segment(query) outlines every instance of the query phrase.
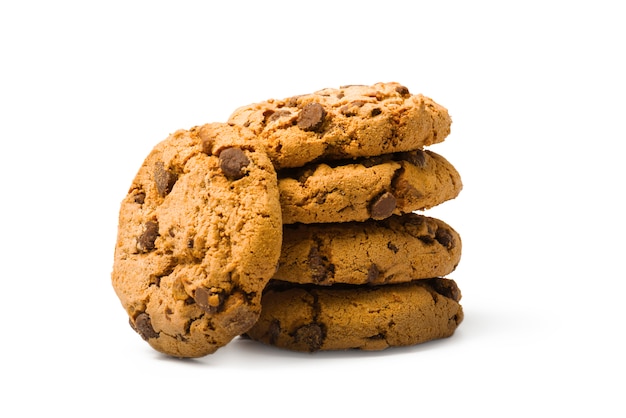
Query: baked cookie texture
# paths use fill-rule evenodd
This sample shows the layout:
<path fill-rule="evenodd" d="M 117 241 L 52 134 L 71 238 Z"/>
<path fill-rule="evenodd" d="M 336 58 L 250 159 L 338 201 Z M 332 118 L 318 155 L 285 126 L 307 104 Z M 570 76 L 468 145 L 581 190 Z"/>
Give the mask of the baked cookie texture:
<path fill-rule="evenodd" d="M 155 147 L 141 166 L 120 208 L 118 234 L 111 282 L 129 317 L 131 326 L 156 350 L 176 357 L 199 357 L 213 352 L 250 328 L 259 316 L 262 291 L 276 270 L 282 239 L 282 225 L 276 172 L 263 147 L 256 142 L 255 135 L 243 127 L 216 123 L 188 130 L 177 131 Z"/>
<path fill-rule="evenodd" d="M 358 85 L 324 89 L 313 93 L 290 97 L 281 100 L 273 99 L 241 107 L 233 112 L 228 122 L 250 128 L 267 148 L 267 152 L 277 168 L 299 167 L 313 161 L 373 156 L 419 149 L 443 141 L 450 132 L 451 120 L 446 109 L 422 94 L 412 95 L 408 88 L 398 83 L 376 83 L 371 86 Z"/>
<path fill-rule="evenodd" d="M 461 177 L 453 165 L 441 156 L 431 151 L 414 150 L 416 151 L 399 153 L 333 164 L 327 162 L 307 165 L 300 168 L 279 171 L 279 190 L 284 224 L 301 223 L 325 223 L 359 221 L 370 219 L 384 219 L 394 214 L 398 215 L 415 211 L 425 210 L 457 197 L 462 188 Z"/>
<path fill-rule="evenodd" d="M 413 282 L 378 286 L 333 286 L 329 287 L 282 284 L 270 285 L 264 294 L 262 301 L 263 308 L 260 320 L 245 334 L 252 339 L 270 345 L 295 351 L 308 352 L 354 349 L 369 350 L 382 350 L 387 348 L 412 345 L 451 336 L 463 319 L 463 311 L 459 301 L 462 295 L 453 280 L 438 278 L 430 280 L 418 280 Z"/>
<path fill-rule="evenodd" d="M 460 260 L 462 244 L 459 234 L 450 226 L 438 219 L 411 213 L 401 216 L 393 216 L 382 221 L 371 220 L 360 222 L 325 224 L 297 224 L 284 226 L 282 249 L 278 269 L 272 278 L 293 283 L 306 283 L 329 286 L 339 283 L 358 285 L 374 285 L 407 282 L 417 279 L 425 279 L 445 276 L 454 271 Z"/>

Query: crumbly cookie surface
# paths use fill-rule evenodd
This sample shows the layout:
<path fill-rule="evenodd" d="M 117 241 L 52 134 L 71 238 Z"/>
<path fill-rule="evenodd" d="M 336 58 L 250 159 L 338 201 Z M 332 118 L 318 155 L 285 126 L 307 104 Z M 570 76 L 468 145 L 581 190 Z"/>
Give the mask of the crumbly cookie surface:
<path fill-rule="evenodd" d="M 461 239 L 458 233 L 446 223 L 436 218 L 411 213 L 401 216 L 394 216 L 382 221 L 373 221 L 326 224 L 303 224 L 285 225 L 283 232 L 283 245 L 278 269 L 273 278 L 294 283 L 308 283 L 328 286 L 338 283 L 361 285 L 365 284 L 372 285 L 405 282 L 420 279 L 445 276 L 454 271 L 460 260 L 462 247 Z"/>
<path fill-rule="evenodd" d="M 310 164 L 300 168 L 279 171 L 279 189 L 284 223 L 320 223 L 362 221 L 369 219 L 384 219 L 394 214 L 398 215 L 415 211 L 428 209 L 458 196 L 462 188 L 461 178 L 454 166 L 441 156 L 431 151 L 412 151 L 350 161 L 339 164 L 324 163 Z"/>
<path fill-rule="evenodd" d="M 426 146 L 443 141 L 450 132 L 451 120 L 446 109 L 422 94 L 412 95 L 406 86 L 394 82 L 375 84 L 371 86 L 347 86 L 323 89 L 314 93 L 295 96 L 281 100 L 274 99 L 237 108 L 229 118 L 229 122 L 250 128 L 256 133 L 267 148 L 270 157 L 277 168 L 302 166 L 312 161 L 379 155 L 421 149 Z"/>
<path fill-rule="evenodd" d="M 335 286 L 327 287 L 284 284 L 269 287 L 263 297 L 263 308 L 260 320 L 245 334 L 250 338 L 270 345 L 295 351 L 311 352 L 329 350 L 361 349 L 366 350 L 380 350 L 396 346 L 406 346 L 451 336 L 463 319 L 463 311 L 459 302 L 461 294 L 454 281 L 446 279 L 430 279 L 404 283 L 370 287 L 366 286 Z"/>
<path fill-rule="evenodd" d="M 120 207 L 118 235 L 111 283 L 129 316 L 131 325 L 155 350 L 178 357 L 199 357 L 213 352 L 252 326 L 259 316 L 262 290 L 275 271 L 280 253 L 282 227 L 276 173 L 270 160 L 254 139 L 254 135 L 245 128 L 215 123 L 185 131 L 178 131 L 156 146 L 145 160 Z"/>

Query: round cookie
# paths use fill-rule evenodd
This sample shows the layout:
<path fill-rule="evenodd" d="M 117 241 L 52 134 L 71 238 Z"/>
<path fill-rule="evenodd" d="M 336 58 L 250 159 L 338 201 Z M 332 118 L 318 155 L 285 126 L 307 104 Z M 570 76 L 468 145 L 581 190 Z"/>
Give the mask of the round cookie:
<path fill-rule="evenodd" d="M 361 221 L 369 219 L 385 219 L 393 214 L 397 215 L 430 208 L 458 196 L 462 188 L 461 177 L 453 165 L 440 155 L 430 151 L 417 151 L 399 153 L 334 164 L 324 163 L 310 164 L 301 168 L 279 170 L 279 190 L 284 224 L 301 223 L 319 223 Z"/>
<path fill-rule="evenodd" d="M 358 285 L 367 284 L 373 285 L 406 282 L 414 280 L 445 276 L 454 271 L 461 258 L 461 238 L 455 230 L 441 220 L 411 213 L 401 216 L 394 216 L 382 221 L 373 221 L 325 224 L 303 224 L 285 225 L 283 231 L 283 243 L 278 269 L 273 278 L 294 283 L 308 283 L 322 285 L 332 285 L 338 283 Z"/>
<path fill-rule="evenodd" d="M 412 95 L 405 86 L 392 82 L 364 86 L 358 85 L 324 89 L 316 92 L 278 100 L 273 99 L 235 109 L 228 122 L 247 127 L 255 132 L 266 147 L 271 158 L 277 168 L 298 167 L 312 161 L 379 155 L 419 149 L 432 144 L 442 142 L 450 132 L 451 120 L 446 109 L 422 94 Z"/>
<path fill-rule="evenodd" d="M 212 124 L 187 131 L 177 131 L 155 147 L 141 166 L 120 209 L 118 234 L 111 282 L 130 319 L 131 326 L 156 350 L 176 357 L 200 357 L 211 353 L 251 327 L 259 317 L 261 292 L 276 269 L 281 247 L 282 227 L 276 173 L 263 148 L 256 143 L 253 134 L 244 128 L 225 124 Z"/>
<path fill-rule="evenodd" d="M 461 294 L 454 281 L 446 279 L 428 279 L 406 283 L 378 286 L 335 286 L 327 287 L 286 284 L 270 286 L 265 292 L 262 300 L 263 308 L 260 319 L 245 335 L 251 339 L 289 350 L 307 352 L 350 349 L 381 350 L 389 347 L 408 346 L 451 336 L 463 319 L 463 311 L 459 302 Z"/>

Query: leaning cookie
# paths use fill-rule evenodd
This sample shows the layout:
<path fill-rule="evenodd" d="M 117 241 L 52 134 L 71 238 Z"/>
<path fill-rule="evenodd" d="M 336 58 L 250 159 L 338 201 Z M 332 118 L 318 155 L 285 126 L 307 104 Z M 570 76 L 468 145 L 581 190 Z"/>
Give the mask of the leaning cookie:
<path fill-rule="evenodd" d="M 391 154 L 378 157 L 357 159 L 334 164 L 330 163 L 310 164 L 301 168 L 287 169 L 279 171 L 279 190 L 284 224 L 301 223 L 321 223 L 359 221 L 370 219 L 383 219 L 395 214 L 397 215 L 427 209 L 457 197 L 462 188 L 461 178 L 454 166 L 441 156 L 431 151 L 417 151 Z"/>
<path fill-rule="evenodd" d="M 375 84 L 371 86 L 345 86 L 337 89 L 329 88 L 312 93 L 292 97 L 281 100 L 271 100 L 242 107 L 234 111 L 228 122 L 251 128 L 268 149 L 268 153 L 277 168 L 299 167 L 311 161 L 380 155 L 397 152 L 410 151 L 443 141 L 450 132 L 451 120 L 446 109 L 423 95 L 412 95 L 405 86 L 393 82 Z"/>
<path fill-rule="evenodd" d="M 283 232 L 283 243 L 278 269 L 273 278 L 294 283 L 309 283 L 328 286 L 338 283 L 359 285 L 364 284 L 381 284 L 406 282 L 411 280 L 445 276 L 454 271 L 460 261 L 462 244 L 460 236 L 454 229 L 439 219 L 411 213 L 401 216 L 394 216 L 382 221 L 373 221 L 325 224 L 303 224 L 285 225 Z"/>
<path fill-rule="evenodd" d="M 156 146 L 145 160 L 120 207 L 118 236 L 111 282 L 130 319 L 131 326 L 156 350 L 177 357 L 199 357 L 213 352 L 252 326 L 260 314 L 260 298 L 263 289 L 275 271 L 280 252 L 282 229 L 276 173 L 262 147 L 256 145 L 253 135 L 244 128 L 222 124 L 213 124 L 189 131 L 178 131 Z"/>
<path fill-rule="evenodd" d="M 335 286 L 327 287 L 286 284 L 270 284 L 262 299 L 263 308 L 260 319 L 246 334 L 249 338 L 274 346 L 295 351 L 311 352 L 327 350 L 343 350 L 347 349 L 380 350 L 390 347 L 407 346 L 451 336 L 463 319 L 463 311 L 459 302 L 461 294 L 454 281 L 446 279 L 431 279 L 399 284 L 376 286 Z"/>

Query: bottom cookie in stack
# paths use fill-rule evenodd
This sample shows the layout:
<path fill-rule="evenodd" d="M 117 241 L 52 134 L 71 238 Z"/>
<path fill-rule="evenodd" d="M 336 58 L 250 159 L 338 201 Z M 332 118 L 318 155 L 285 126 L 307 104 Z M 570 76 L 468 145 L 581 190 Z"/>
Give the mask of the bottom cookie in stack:
<path fill-rule="evenodd" d="M 345 285 L 322 286 L 310 285 L 300 285 L 282 282 L 272 282 L 265 291 L 262 300 L 262 311 L 260 319 L 246 334 L 251 339 L 289 350 L 307 352 L 354 349 L 369 350 L 381 350 L 391 347 L 408 346 L 451 336 L 463 319 L 463 311 L 459 301 L 462 294 L 453 280 L 438 278 L 417 280 L 411 282 L 373 286 Z"/>
<path fill-rule="evenodd" d="M 399 216 L 392 216 L 384 220 L 325 224 L 306 224 L 285 225 L 279 268 L 272 283 L 264 290 L 260 320 L 246 333 L 251 339 L 282 348 L 298 351 L 341 350 L 347 349 L 380 350 L 390 347 L 412 345 L 451 336 L 463 319 L 463 312 L 460 304 L 461 292 L 453 280 L 442 278 L 454 271 L 461 258 L 461 239 L 456 231 L 441 220 L 412 213 Z"/>

